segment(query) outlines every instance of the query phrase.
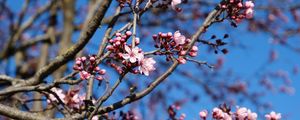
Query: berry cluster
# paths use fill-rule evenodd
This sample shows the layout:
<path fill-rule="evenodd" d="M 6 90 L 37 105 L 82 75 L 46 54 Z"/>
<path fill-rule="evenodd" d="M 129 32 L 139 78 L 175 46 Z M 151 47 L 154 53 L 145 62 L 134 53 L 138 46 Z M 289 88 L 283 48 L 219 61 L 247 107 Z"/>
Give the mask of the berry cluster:
<path fill-rule="evenodd" d="M 189 56 L 193 57 L 197 56 L 198 52 L 198 48 L 197 46 L 193 46 L 191 50 L 188 53 L 188 45 L 191 41 L 191 40 L 187 38 L 178 31 L 177 30 L 174 34 L 174 36 L 171 32 L 165 33 L 161 33 L 161 32 L 152 36 L 152 37 L 155 42 L 155 47 L 160 49 L 161 50 L 157 52 L 154 54 L 161 55 L 166 55 L 166 59 L 167 61 L 171 60 L 174 55 L 183 56 L 187 54 L 187 51 Z M 187 62 L 186 61 L 185 58 L 178 58 L 177 60 L 181 63 L 183 64 Z"/>
<path fill-rule="evenodd" d="M 99 69 L 101 68 L 97 66 L 96 61 L 96 57 L 95 55 L 91 55 L 87 57 L 80 57 L 76 58 L 75 65 L 74 64 L 73 69 L 80 72 L 80 77 L 82 80 L 86 80 L 90 78 L 92 76 L 90 75 L 95 75 L 95 79 L 99 80 L 103 80 L 104 79 L 103 76 L 106 72 L 106 70 L 104 69 Z"/>
<path fill-rule="evenodd" d="M 254 3 L 251 1 L 247 1 L 244 3 L 243 4 L 242 0 L 223 0 L 220 5 L 221 9 L 224 9 L 228 14 L 229 18 L 236 22 L 236 23 L 240 23 L 242 19 L 246 19 L 245 18 L 249 19 L 253 17 L 253 13 L 254 13 L 253 9 L 254 7 Z"/>

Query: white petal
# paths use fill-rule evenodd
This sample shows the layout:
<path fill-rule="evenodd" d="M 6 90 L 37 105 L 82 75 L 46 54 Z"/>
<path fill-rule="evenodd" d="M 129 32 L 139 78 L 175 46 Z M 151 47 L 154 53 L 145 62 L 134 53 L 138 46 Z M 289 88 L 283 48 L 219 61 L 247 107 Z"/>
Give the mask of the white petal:
<path fill-rule="evenodd" d="M 124 54 L 121 56 L 125 59 L 129 59 L 130 57 L 130 55 L 128 54 Z"/>
<path fill-rule="evenodd" d="M 125 46 L 125 50 L 127 53 L 131 53 L 132 52 L 130 48 L 126 45 Z"/>
<path fill-rule="evenodd" d="M 136 62 L 136 58 L 134 57 L 130 57 L 129 60 L 131 63 L 135 63 Z"/>

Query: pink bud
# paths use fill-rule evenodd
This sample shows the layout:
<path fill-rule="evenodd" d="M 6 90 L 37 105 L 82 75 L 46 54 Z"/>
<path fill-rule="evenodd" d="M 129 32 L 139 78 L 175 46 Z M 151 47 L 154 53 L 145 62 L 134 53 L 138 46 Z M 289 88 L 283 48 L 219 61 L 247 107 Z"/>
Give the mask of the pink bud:
<path fill-rule="evenodd" d="M 180 51 L 179 55 L 182 56 L 186 54 L 188 52 L 183 50 L 181 51 Z"/>
<path fill-rule="evenodd" d="M 161 36 L 162 32 L 159 32 L 158 35 Z"/>
<path fill-rule="evenodd" d="M 104 69 L 102 69 L 98 71 L 99 74 L 104 75 L 106 72 L 106 70 Z"/>
<path fill-rule="evenodd" d="M 187 40 L 186 38 L 186 43 L 190 43 L 191 41 L 192 40 L 188 38 Z"/>
<path fill-rule="evenodd" d="M 88 72 L 84 71 L 81 72 L 84 76 L 88 75 Z"/>
<path fill-rule="evenodd" d="M 201 110 L 203 111 L 199 112 L 199 115 L 201 119 L 206 119 L 208 113 L 207 110 Z"/>
<path fill-rule="evenodd" d="M 127 39 L 127 36 L 126 35 L 122 35 L 121 38 L 123 39 Z"/>
<path fill-rule="evenodd" d="M 189 54 L 192 58 L 193 57 L 197 56 L 197 52 L 189 52 Z"/>
<path fill-rule="evenodd" d="M 110 51 L 114 50 L 114 47 L 111 45 L 109 45 L 105 48 Z"/>
<path fill-rule="evenodd" d="M 80 79 L 83 80 L 85 79 L 84 74 L 83 76 L 81 72 L 80 75 Z"/>
<path fill-rule="evenodd" d="M 77 68 L 79 71 L 83 70 L 83 67 L 79 67 Z"/>
<path fill-rule="evenodd" d="M 114 45 L 119 46 L 121 44 L 120 41 L 116 41 L 114 44 Z"/>
<path fill-rule="evenodd" d="M 123 38 L 120 37 L 116 37 L 115 40 L 119 41 Z"/>
<path fill-rule="evenodd" d="M 173 36 L 171 32 L 168 32 L 167 35 L 168 37 L 172 37 Z"/>
<path fill-rule="evenodd" d="M 120 33 L 116 33 L 116 36 L 119 37 L 123 34 Z"/>
<path fill-rule="evenodd" d="M 81 58 L 79 56 L 77 59 L 76 57 L 76 61 L 81 61 Z"/>
<path fill-rule="evenodd" d="M 130 31 L 126 31 L 126 33 L 124 33 L 128 36 L 131 36 L 132 34 L 132 32 Z"/>
<path fill-rule="evenodd" d="M 82 62 L 80 60 L 76 60 L 75 64 L 76 62 L 76 65 L 80 65 Z"/>
<path fill-rule="evenodd" d="M 197 46 L 193 46 L 191 50 L 191 51 L 196 52 L 198 51 L 198 47 Z"/>
<path fill-rule="evenodd" d="M 242 8 L 243 6 L 241 2 L 239 2 L 238 5 L 238 7 Z"/>
<path fill-rule="evenodd" d="M 187 115 L 183 113 L 183 115 L 182 113 L 179 119 L 180 120 L 184 120 L 186 116 Z"/>
<path fill-rule="evenodd" d="M 180 58 L 177 59 L 180 64 L 185 64 L 186 63 L 186 59 L 180 57 Z"/>
<path fill-rule="evenodd" d="M 176 44 L 174 41 L 170 43 L 171 46 L 175 46 Z"/>
<path fill-rule="evenodd" d="M 123 42 L 127 41 L 126 40 L 122 38 L 120 41 Z"/>
<path fill-rule="evenodd" d="M 73 70 L 78 70 L 78 66 L 73 66 Z"/>
<path fill-rule="evenodd" d="M 167 36 L 167 34 L 166 33 L 162 33 L 161 36 L 161 37 L 166 38 Z"/>
<path fill-rule="evenodd" d="M 133 74 L 137 74 L 140 73 L 139 70 L 133 70 L 132 72 Z"/>
<path fill-rule="evenodd" d="M 151 36 L 153 37 L 152 38 L 155 40 L 157 39 L 157 35 L 155 34 Z"/>
<path fill-rule="evenodd" d="M 81 60 L 84 61 L 86 60 L 86 57 L 81 57 Z"/>
<path fill-rule="evenodd" d="M 100 70 L 100 66 L 99 68 L 98 66 L 94 68 L 94 71 L 99 71 Z"/>
<path fill-rule="evenodd" d="M 93 56 L 92 56 L 88 59 L 92 62 L 95 61 L 95 57 Z"/>
<path fill-rule="evenodd" d="M 226 5 L 222 5 L 221 8 L 225 9 L 227 6 Z"/>
<path fill-rule="evenodd" d="M 96 79 L 100 81 L 104 79 L 102 76 L 97 76 Z"/>
<path fill-rule="evenodd" d="M 138 45 L 140 43 L 140 39 L 137 37 L 135 40 L 135 44 Z"/>

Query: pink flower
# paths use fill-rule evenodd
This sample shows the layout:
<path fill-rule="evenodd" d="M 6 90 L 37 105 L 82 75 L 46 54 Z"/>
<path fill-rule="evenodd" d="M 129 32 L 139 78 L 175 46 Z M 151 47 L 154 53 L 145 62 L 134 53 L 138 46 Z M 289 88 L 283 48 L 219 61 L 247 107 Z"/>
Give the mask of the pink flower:
<path fill-rule="evenodd" d="M 257 114 L 253 112 L 250 111 L 252 110 L 248 110 L 248 120 L 257 120 Z"/>
<path fill-rule="evenodd" d="M 206 119 L 206 118 L 208 114 L 207 110 L 203 110 L 199 112 L 199 115 L 201 119 Z"/>
<path fill-rule="evenodd" d="M 137 47 L 135 47 L 131 49 L 127 46 L 125 44 L 125 52 L 126 50 L 127 54 L 122 54 L 122 56 L 126 61 L 128 58 L 131 63 L 135 63 L 137 61 L 141 61 L 144 57 L 143 53 L 141 53 L 139 52 L 139 48 Z"/>
<path fill-rule="evenodd" d="M 212 115 L 213 113 L 213 118 L 216 119 L 223 119 L 225 116 L 223 111 L 219 108 L 214 108 L 213 111 Z"/>
<path fill-rule="evenodd" d="M 80 105 L 81 101 L 79 94 L 78 93 L 76 94 L 71 98 L 69 102 L 69 106 L 72 108 L 76 108 L 79 109 L 81 104 Z"/>
<path fill-rule="evenodd" d="M 246 1 L 245 4 L 246 7 L 249 8 L 253 8 L 254 7 L 254 3 L 251 1 Z"/>
<path fill-rule="evenodd" d="M 268 120 L 280 120 L 281 118 L 281 114 L 280 113 L 276 113 L 274 111 L 270 112 L 270 113 L 265 115 L 265 118 Z"/>
<path fill-rule="evenodd" d="M 77 90 L 75 93 L 69 93 L 66 99 L 67 99 L 66 101 L 66 105 L 67 105 L 71 108 L 75 109 L 79 109 L 80 107 L 80 106 L 84 105 L 85 95 L 86 94 L 80 95 L 79 94 Z"/>
<path fill-rule="evenodd" d="M 176 6 L 182 2 L 181 0 L 172 0 L 171 5 L 174 10 L 176 10 Z"/>
<path fill-rule="evenodd" d="M 215 119 L 222 120 L 232 120 L 232 117 L 228 114 L 224 112 L 219 108 L 214 108 L 212 114 L 213 114 L 213 118 Z"/>
<path fill-rule="evenodd" d="M 240 108 L 238 108 L 236 112 L 237 118 L 241 120 L 247 119 L 248 120 L 256 120 L 257 118 L 257 114 L 252 112 L 251 111 L 251 110 L 244 107 Z"/>
<path fill-rule="evenodd" d="M 98 116 L 94 116 L 93 115 L 92 120 L 99 120 L 99 117 Z"/>
<path fill-rule="evenodd" d="M 147 76 L 149 76 L 149 72 L 156 70 L 155 69 L 154 64 L 157 62 L 152 58 L 144 58 L 141 62 L 140 67 L 139 65 L 139 70 L 141 74 L 143 73 Z"/>
<path fill-rule="evenodd" d="M 186 114 L 182 113 L 184 114 L 181 114 L 179 120 L 184 120 L 186 118 Z"/>
<path fill-rule="evenodd" d="M 56 88 L 52 88 L 51 91 L 55 93 L 56 93 L 60 100 L 63 100 L 61 101 L 66 102 L 64 101 L 65 97 L 65 94 L 64 94 L 62 89 Z M 50 94 L 49 97 L 50 98 L 46 101 L 49 103 L 54 102 L 58 102 L 58 101 L 54 95 L 52 94 Z"/>
<path fill-rule="evenodd" d="M 249 19 L 253 17 L 253 12 L 254 12 L 252 8 L 248 8 L 247 10 L 246 8 L 245 15 L 246 13 L 246 18 Z"/>
<path fill-rule="evenodd" d="M 181 34 L 179 31 L 176 31 L 174 34 L 173 38 L 176 44 L 176 45 L 180 45 L 185 44 L 186 40 L 186 37 L 182 35 Z"/>

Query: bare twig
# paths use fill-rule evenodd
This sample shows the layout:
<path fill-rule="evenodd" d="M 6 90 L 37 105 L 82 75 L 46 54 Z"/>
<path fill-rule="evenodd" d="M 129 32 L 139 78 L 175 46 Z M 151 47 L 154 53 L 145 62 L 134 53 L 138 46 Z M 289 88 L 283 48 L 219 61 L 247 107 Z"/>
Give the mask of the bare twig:
<path fill-rule="evenodd" d="M 193 59 L 188 57 L 187 57 L 185 58 L 189 61 L 194 62 L 200 65 L 205 65 L 210 68 L 214 68 L 214 66 L 209 64 L 207 61 L 201 61 Z"/>

